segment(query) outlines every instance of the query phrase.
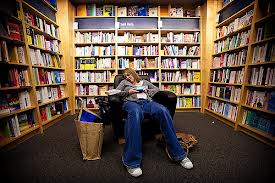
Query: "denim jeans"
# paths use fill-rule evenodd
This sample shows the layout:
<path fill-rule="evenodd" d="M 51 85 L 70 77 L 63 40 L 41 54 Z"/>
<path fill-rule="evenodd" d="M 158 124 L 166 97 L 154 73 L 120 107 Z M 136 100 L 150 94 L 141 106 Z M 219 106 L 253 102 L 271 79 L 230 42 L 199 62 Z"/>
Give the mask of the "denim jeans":
<path fill-rule="evenodd" d="M 137 101 L 128 101 L 123 104 L 123 110 L 127 112 L 127 118 L 125 123 L 124 134 L 126 142 L 124 147 L 124 151 L 123 155 L 122 160 L 125 166 L 129 168 L 135 168 L 140 167 L 141 162 L 142 158 L 142 145 L 141 128 L 141 124 L 144 118 L 144 113 L 149 113 L 153 118 L 153 119 L 158 121 L 160 125 L 160 128 L 165 139 L 165 140 L 169 154 L 173 160 L 178 161 L 183 159 L 186 155 L 184 150 L 177 139 L 176 134 L 171 116 L 167 108 L 164 106 L 156 102 L 147 100 L 139 100 Z"/>

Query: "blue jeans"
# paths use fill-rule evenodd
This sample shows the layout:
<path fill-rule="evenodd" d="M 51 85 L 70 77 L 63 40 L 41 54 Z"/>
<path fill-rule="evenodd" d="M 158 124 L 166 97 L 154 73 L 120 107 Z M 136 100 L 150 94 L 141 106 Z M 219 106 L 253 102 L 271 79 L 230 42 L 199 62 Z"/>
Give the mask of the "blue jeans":
<path fill-rule="evenodd" d="M 125 123 L 124 134 L 126 142 L 124 148 L 123 158 L 122 158 L 124 165 L 130 168 L 135 168 L 140 167 L 141 162 L 142 158 L 142 145 L 141 128 L 141 124 L 144 118 L 144 113 L 148 113 L 152 116 L 154 120 L 158 121 L 166 143 L 169 154 L 173 160 L 178 161 L 183 159 L 186 155 L 184 150 L 177 139 L 176 134 L 171 116 L 167 108 L 164 106 L 156 102 L 147 100 L 139 100 L 137 101 L 128 101 L 123 104 L 123 110 L 127 112 L 127 118 Z"/>

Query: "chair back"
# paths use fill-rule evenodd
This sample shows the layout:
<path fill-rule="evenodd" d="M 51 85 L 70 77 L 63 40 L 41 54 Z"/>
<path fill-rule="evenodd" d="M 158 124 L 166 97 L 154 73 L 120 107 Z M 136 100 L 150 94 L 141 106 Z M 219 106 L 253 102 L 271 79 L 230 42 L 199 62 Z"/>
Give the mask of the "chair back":
<path fill-rule="evenodd" d="M 121 74 L 119 74 L 115 76 L 114 81 L 114 88 L 115 88 L 119 85 L 121 81 L 125 79 L 125 77 Z M 150 82 L 150 77 L 147 75 L 139 75 L 142 80 L 146 80 Z"/>

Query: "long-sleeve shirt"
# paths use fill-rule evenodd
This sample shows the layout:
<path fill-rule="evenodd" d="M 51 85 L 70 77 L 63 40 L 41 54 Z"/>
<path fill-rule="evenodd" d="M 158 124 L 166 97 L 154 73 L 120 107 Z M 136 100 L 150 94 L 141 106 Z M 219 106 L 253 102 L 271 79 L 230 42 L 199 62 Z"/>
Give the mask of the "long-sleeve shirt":
<path fill-rule="evenodd" d="M 134 89 L 137 87 L 129 81 L 125 79 L 124 80 L 120 82 L 116 89 L 122 91 L 117 94 L 118 96 L 124 97 L 124 101 L 135 101 L 139 99 L 138 97 L 139 93 L 128 94 L 130 89 Z M 143 87 L 144 85 L 146 89 L 147 88 L 143 93 L 145 93 L 147 95 L 147 99 L 150 100 L 152 100 L 152 98 L 160 89 L 148 81 L 146 80 L 141 80 L 142 84 Z"/>

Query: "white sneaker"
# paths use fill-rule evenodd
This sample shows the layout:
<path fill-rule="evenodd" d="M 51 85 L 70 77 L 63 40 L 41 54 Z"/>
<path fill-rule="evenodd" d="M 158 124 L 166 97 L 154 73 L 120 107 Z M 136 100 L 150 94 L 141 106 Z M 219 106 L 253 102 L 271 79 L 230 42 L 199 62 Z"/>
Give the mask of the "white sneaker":
<path fill-rule="evenodd" d="M 140 177 L 138 176 L 142 175 L 142 171 L 141 168 L 137 167 L 139 168 L 128 168 L 126 167 L 127 170 L 131 176 L 136 177 Z"/>
<path fill-rule="evenodd" d="M 193 164 L 188 157 L 186 157 L 180 162 L 181 166 L 182 166 L 187 169 L 192 169 L 193 168 Z"/>

